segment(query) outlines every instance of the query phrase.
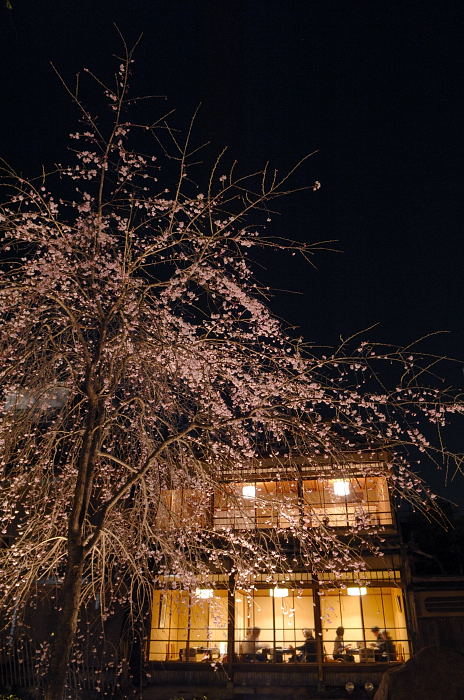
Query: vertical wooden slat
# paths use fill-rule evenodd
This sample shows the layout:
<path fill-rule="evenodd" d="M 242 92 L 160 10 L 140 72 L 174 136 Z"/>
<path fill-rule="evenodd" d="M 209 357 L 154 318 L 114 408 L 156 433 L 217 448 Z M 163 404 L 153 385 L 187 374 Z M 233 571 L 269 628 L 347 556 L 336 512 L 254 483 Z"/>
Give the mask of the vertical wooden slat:
<path fill-rule="evenodd" d="M 227 665 L 229 678 L 232 678 L 233 668 L 233 663 L 235 652 L 234 644 L 235 634 L 235 578 L 232 573 L 229 578 L 227 605 L 227 657 L 228 661 Z"/>
<path fill-rule="evenodd" d="M 318 672 L 318 681 L 319 685 L 322 685 L 324 680 L 323 659 L 323 650 L 321 610 L 319 591 L 319 583 L 316 577 L 313 577 L 313 593 L 314 611 L 315 617 L 314 617 L 316 637 L 316 648 Z"/>

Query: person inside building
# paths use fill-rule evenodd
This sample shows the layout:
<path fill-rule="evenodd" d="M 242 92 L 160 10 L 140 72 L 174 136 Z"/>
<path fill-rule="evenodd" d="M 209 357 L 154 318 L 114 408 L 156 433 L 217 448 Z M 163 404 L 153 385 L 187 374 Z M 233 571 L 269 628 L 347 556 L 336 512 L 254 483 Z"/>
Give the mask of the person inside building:
<path fill-rule="evenodd" d="M 292 661 L 305 662 L 317 662 L 316 642 L 312 630 L 305 628 L 302 632 L 305 640 L 303 644 L 294 648 L 291 644 L 289 648 L 302 653 L 296 654 L 292 657 Z"/>
<path fill-rule="evenodd" d="M 376 637 L 376 641 L 373 645 L 374 649 L 375 661 L 379 662 L 392 661 L 396 661 L 396 649 L 394 643 L 387 630 L 381 630 L 377 625 L 370 629 Z"/>
<path fill-rule="evenodd" d="M 336 637 L 334 642 L 333 655 L 333 659 L 339 661 L 354 662 L 354 656 L 350 652 L 350 645 L 344 643 L 344 628 L 341 626 L 336 629 Z"/>
<path fill-rule="evenodd" d="M 241 642 L 239 647 L 241 659 L 245 661 L 266 661 L 267 659 L 266 649 L 258 649 L 259 636 L 261 631 L 259 627 L 251 627 L 246 632 L 245 640 Z"/>

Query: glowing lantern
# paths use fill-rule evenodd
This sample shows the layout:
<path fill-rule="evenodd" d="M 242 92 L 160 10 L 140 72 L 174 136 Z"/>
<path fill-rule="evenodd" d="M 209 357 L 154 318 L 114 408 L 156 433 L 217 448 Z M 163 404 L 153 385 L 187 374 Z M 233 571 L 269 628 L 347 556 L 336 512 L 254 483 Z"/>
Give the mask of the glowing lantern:
<path fill-rule="evenodd" d="M 211 599 L 213 596 L 213 590 L 211 589 L 203 589 L 197 588 L 195 592 L 195 596 L 200 599 Z"/>
<path fill-rule="evenodd" d="M 288 597 L 289 592 L 287 588 L 285 588 L 275 587 L 274 589 L 270 589 L 269 593 L 271 597 L 277 598 L 281 598 Z"/>
<path fill-rule="evenodd" d="M 256 488 L 255 486 L 250 484 L 251 485 L 244 485 L 242 488 L 242 496 L 247 499 L 254 499 L 256 495 Z"/>
<path fill-rule="evenodd" d="M 347 588 L 347 594 L 350 596 L 363 596 L 367 594 L 367 588 L 365 587 L 351 587 Z"/>
<path fill-rule="evenodd" d="M 336 496 L 347 496 L 350 492 L 350 485 L 348 480 L 340 479 L 336 479 L 333 483 L 333 491 Z"/>

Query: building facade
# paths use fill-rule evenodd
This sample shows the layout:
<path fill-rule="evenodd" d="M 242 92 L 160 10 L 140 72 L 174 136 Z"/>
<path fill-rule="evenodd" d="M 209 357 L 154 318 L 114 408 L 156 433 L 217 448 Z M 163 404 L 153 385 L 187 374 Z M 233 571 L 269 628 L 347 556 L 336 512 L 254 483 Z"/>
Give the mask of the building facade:
<path fill-rule="evenodd" d="M 198 587 L 184 590 L 175 576 L 164 576 L 154 593 L 147 653 L 151 688 L 146 691 L 148 698 L 171 697 L 174 686 L 187 697 L 193 686 L 215 687 L 215 697 L 227 697 L 239 687 L 253 694 L 261 687 L 263 697 L 271 686 L 280 688 L 280 697 L 293 697 L 298 687 L 303 697 L 317 697 L 329 687 L 340 688 L 343 695 L 361 693 L 360 697 L 371 696 L 385 668 L 406 661 L 412 653 L 399 534 L 385 476 L 386 455 L 382 453 L 356 454 L 344 464 L 343 477 L 330 461 L 311 462 L 302 458 L 277 472 L 271 460 L 261 461 L 242 470 L 223 470 L 224 486 L 210 497 L 206 508 L 200 493 L 180 489 L 163 492 L 158 526 L 177 529 L 187 517 L 216 532 L 273 530 L 288 556 L 288 571 L 272 574 L 257 570 L 244 586 L 237 583 L 234 573 L 212 571 L 209 581 L 202 580 Z M 309 528 L 324 526 L 349 541 L 354 530 L 368 532 L 370 528 L 382 533 L 382 550 L 377 557 L 364 550 L 365 570 L 352 571 L 310 570 L 299 557 L 293 525 L 296 521 Z"/>

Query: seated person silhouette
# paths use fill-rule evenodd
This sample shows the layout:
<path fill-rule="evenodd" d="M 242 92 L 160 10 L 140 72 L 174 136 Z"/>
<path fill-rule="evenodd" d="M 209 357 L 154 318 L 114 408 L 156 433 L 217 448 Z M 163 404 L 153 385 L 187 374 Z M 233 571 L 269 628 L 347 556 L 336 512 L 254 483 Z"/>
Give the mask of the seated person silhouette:
<path fill-rule="evenodd" d="M 296 654 L 292 657 L 292 661 L 303 662 L 314 662 L 317 660 L 316 643 L 312 630 L 306 628 L 302 630 L 305 642 L 300 646 L 296 646 L 294 651 L 300 651 L 300 654 Z M 289 645 L 289 649 L 294 649 L 293 645 Z"/>
<path fill-rule="evenodd" d="M 259 627 L 252 627 L 246 631 L 245 639 L 240 643 L 239 648 L 241 659 L 245 661 L 265 661 L 268 659 L 264 649 L 257 649 L 259 637 L 261 631 Z"/>
<path fill-rule="evenodd" d="M 333 655 L 333 659 L 339 661 L 354 662 L 354 656 L 349 653 L 350 649 L 350 644 L 345 645 L 343 637 L 344 637 L 344 628 L 341 626 L 336 629 L 336 637 L 334 642 Z"/>
<path fill-rule="evenodd" d="M 396 649 L 394 643 L 389 634 L 386 630 L 380 630 L 378 626 L 374 626 L 371 630 L 376 637 L 376 642 L 372 645 L 374 648 L 375 661 L 381 662 L 396 661 Z"/>

